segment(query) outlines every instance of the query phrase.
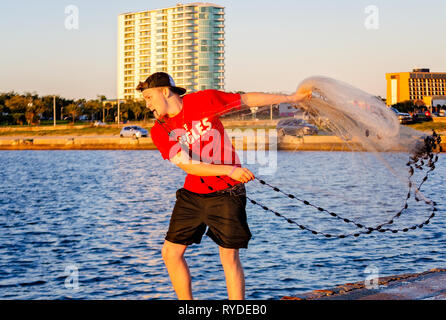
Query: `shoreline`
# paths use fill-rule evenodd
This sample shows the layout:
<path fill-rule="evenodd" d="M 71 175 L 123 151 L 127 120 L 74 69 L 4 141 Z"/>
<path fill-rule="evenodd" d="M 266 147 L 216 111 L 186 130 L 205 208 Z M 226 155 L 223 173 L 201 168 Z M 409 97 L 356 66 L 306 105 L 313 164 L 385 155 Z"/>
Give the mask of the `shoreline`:
<path fill-rule="evenodd" d="M 310 292 L 295 296 L 284 296 L 280 300 L 446 300 L 446 269 L 435 268 L 425 272 L 417 273 L 413 273 L 384 277 L 380 277 L 377 282 L 377 288 L 366 288 L 364 280 L 353 283 L 348 283 L 324 290 L 314 290 Z"/>
<path fill-rule="evenodd" d="M 135 150 L 157 150 L 150 137 L 139 138 L 120 138 L 119 131 L 125 124 L 110 124 L 103 127 L 94 127 L 90 124 L 83 123 L 52 126 L 48 125 L 36 126 L 0 127 L 0 150 Z M 300 137 L 288 136 L 278 138 L 277 142 L 269 144 L 269 129 L 276 128 L 279 119 L 269 120 L 246 120 L 222 119 L 225 128 L 233 130 L 232 141 L 236 150 L 268 150 L 272 149 L 292 151 L 336 151 L 355 152 L 363 150 L 359 144 L 351 141 L 347 142 L 327 132 L 321 132 L 317 135 Z M 154 122 L 150 121 L 143 123 L 129 123 L 125 125 L 138 125 L 150 130 Z M 433 123 L 446 122 L 446 118 L 435 118 Z M 437 130 L 438 135 L 446 136 L 446 130 Z M 446 138 L 441 144 L 444 153 L 446 149 Z M 403 152 L 406 150 L 386 150 L 390 152 Z M 239 129 L 248 129 L 244 135 Z M 422 132 L 429 133 L 424 127 Z M 250 135 L 245 135 L 248 130 Z"/>
<path fill-rule="evenodd" d="M 113 135 L 97 135 L 95 136 L 14 136 L 0 137 L 0 151 L 3 150 L 156 150 L 157 148 L 150 137 L 136 138 L 123 138 Z M 360 151 L 360 146 L 354 142 L 346 142 L 336 136 L 324 135 L 319 135 L 315 136 L 306 136 L 300 137 L 286 136 L 277 140 L 277 144 L 270 145 L 268 136 L 260 137 L 256 136 L 250 137 L 244 136 L 232 138 L 236 150 L 270 150 L 271 148 L 279 150 L 296 151 L 343 151 L 347 152 L 356 151 Z M 441 145 L 444 153 L 446 149 L 446 141 L 442 141 Z M 391 151 L 400 152 L 405 150 L 388 150 Z"/>

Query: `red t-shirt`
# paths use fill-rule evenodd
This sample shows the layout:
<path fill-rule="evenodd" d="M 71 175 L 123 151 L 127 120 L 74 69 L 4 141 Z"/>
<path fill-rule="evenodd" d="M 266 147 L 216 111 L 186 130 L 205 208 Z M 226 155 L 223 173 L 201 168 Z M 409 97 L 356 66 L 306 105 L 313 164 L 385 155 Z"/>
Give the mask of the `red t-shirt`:
<path fill-rule="evenodd" d="M 183 148 L 194 160 L 214 164 L 242 166 L 232 143 L 225 131 L 219 117 L 221 115 L 235 109 L 240 109 L 241 103 L 241 95 L 214 90 L 205 90 L 194 93 L 183 96 L 183 107 L 180 113 L 170 118 L 166 116 L 161 120 L 162 124 L 156 122 L 151 131 L 151 138 L 164 159 L 171 159 Z M 228 183 L 232 185 L 241 183 L 227 176 L 213 177 L 203 177 L 187 174 L 183 188 L 196 193 L 209 193 L 228 188 Z M 207 185 L 211 186 L 213 190 L 209 189 Z M 201 182 L 202 177 L 205 183 Z"/>

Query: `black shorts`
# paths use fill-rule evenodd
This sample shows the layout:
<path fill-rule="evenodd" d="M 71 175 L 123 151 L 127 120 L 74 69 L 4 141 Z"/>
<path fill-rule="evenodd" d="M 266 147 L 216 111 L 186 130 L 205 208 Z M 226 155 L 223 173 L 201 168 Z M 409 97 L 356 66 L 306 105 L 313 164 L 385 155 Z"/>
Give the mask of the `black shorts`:
<path fill-rule="evenodd" d="M 173 243 L 188 245 L 195 243 L 200 243 L 203 235 L 208 227 L 206 234 L 219 246 L 232 249 L 247 248 L 251 235 L 247 222 L 246 209 L 246 191 L 244 185 L 241 183 L 231 188 L 207 194 L 200 194 L 189 191 L 183 188 L 176 192 L 176 201 L 171 218 L 168 232 L 165 239 Z"/>

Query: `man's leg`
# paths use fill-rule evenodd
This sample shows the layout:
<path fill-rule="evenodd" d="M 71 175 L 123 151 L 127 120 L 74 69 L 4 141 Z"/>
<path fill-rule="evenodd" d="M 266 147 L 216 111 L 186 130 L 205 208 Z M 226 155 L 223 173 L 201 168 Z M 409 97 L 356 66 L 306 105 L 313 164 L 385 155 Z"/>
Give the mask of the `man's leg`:
<path fill-rule="evenodd" d="M 162 250 L 162 256 L 166 266 L 173 286 L 179 300 L 193 300 L 191 285 L 191 279 L 189 269 L 186 262 L 184 258 L 184 253 L 187 247 L 186 245 L 176 244 L 165 240 Z"/>
<path fill-rule="evenodd" d="M 239 258 L 239 249 L 232 249 L 224 248 L 219 246 L 220 257 L 222 265 L 224 270 L 226 281 L 228 296 L 229 300 L 243 300 L 245 293 L 245 282 L 243 268 Z"/>

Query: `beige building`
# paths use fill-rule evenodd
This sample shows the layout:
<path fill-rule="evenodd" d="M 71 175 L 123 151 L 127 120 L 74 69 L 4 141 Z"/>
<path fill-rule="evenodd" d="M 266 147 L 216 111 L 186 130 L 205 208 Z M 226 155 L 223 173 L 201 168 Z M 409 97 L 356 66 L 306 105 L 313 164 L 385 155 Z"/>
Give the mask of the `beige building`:
<path fill-rule="evenodd" d="M 177 86 L 184 87 L 190 92 L 208 89 L 224 90 L 224 42 L 225 38 L 224 25 L 224 7 L 208 3 L 191 3 L 189 4 L 179 4 L 173 7 L 122 14 L 118 15 L 117 94 L 118 99 L 138 99 L 142 97 L 135 89 L 139 82 L 144 80 L 152 73 L 162 71 L 171 74 Z"/>

